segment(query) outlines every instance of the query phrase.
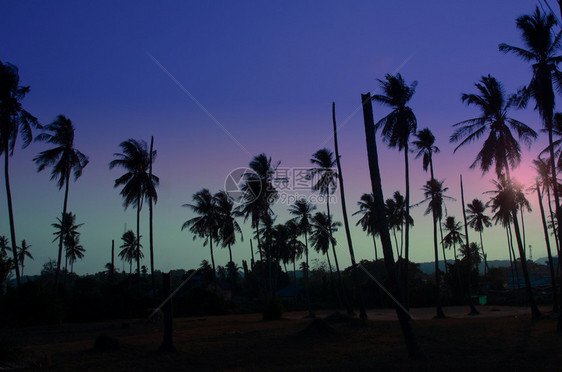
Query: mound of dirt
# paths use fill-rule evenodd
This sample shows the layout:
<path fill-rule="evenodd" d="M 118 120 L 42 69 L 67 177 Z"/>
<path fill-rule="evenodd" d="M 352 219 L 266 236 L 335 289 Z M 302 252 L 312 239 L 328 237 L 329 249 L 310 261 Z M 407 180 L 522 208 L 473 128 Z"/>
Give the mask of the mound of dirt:
<path fill-rule="evenodd" d="M 300 336 L 320 338 L 333 336 L 336 335 L 336 332 L 325 320 L 317 318 L 308 323 L 304 329 L 299 332 Z"/>

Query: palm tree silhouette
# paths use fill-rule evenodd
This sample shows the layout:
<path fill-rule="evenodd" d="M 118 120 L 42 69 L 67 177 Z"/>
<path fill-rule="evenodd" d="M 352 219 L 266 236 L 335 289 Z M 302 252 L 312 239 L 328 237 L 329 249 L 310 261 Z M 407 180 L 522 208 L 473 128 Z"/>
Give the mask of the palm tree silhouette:
<path fill-rule="evenodd" d="M 312 217 L 311 213 L 317 208 L 305 199 L 298 199 L 289 209 L 289 213 L 294 216 L 293 220 L 298 228 L 299 235 L 304 235 L 305 241 L 304 249 L 305 259 L 304 273 L 305 283 L 305 289 L 307 305 L 309 312 L 309 316 L 313 318 L 314 314 L 311 309 L 309 287 L 309 259 L 308 236 L 311 230 L 311 225 L 310 221 Z"/>
<path fill-rule="evenodd" d="M 408 87 L 400 74 L 393 76 L 388 73 L 385 77 L 386 81 L 378 80 L 383 93 L 382 95 L 373 95 L 372 99 L 377 102 L 381 103 L 392 108 L 391 113 L 374 124 L 376 129 L 382 127 L 382 136 L 384 141 L 387 142 L 390 148 L 398 148 L 398 150 L 404 152 L 405 172 L 405 184 L 406 190 L 405 194 L 406 216 L 410 215 L 409 163 L 408 159 L 410 135 L 415 134 L 417 130 L 417 120 L 411 108 L 407 105 L 414 94 L 417 84 L 416 80 Z M 405 223 L 404 234 L 404 259 L 402 276 L 404 288 L 406 295 L 406 307 L 409 308 L 408 281 L 409 243 L 409 232 L 410 228 L 409 219 L 407 218 Z"/>
<path fill-rule="evenodd" d="M 443 186 L 444 181 L 439 181 L 433 178 L 422 187 L 426 199 L 418 204 L 428 202 L 428 205 L 424 213 L 425 215 L 432 214 L 433 220 L 434 250 L 435 262 L 434 260 L 435 271 L 436 293 L 436 318 L 444 318 L 445 316 L 442 309 L 442 305 L 440 285 L 440 277 L 438 265 L 438 245 L 437 226 L 443 215 L 443 207 L 444 199 L 446 198 L 453 199 L 444 195 L 444 193 L 449 189 Z"/>
<path fill-rule="evenodd" d="M 183 224 L 181 230 L 187 229 L 194 234 L 194 240 L 198 237 L 204 239 L 204 247 L 208 244 L 210 245 L 210 252 L 213 271 L 216 273 L 216 271 L 213 248 L 213 241 L 219 241 L 219 218 L 217 204 L 217 198 L 213 197 L 208 189 L 202 189 L 193 195 L 194 204 L 184 204 L 181 206 L 190 208 L 198 216 L 188 220 Z"/>
<path fill-rule="evenodd" d="M 361 218 L 357 221 L 356 226 L 361 226 L 363 231 L 372 236 L 375 254 L 375 261 L 378 260 L 376 238 L 375 238 L 378 234 L 376 218 L 376 214 L 374 198 L 372 193 L 364 193 L 358 202 L 359 210 L 352 215 L 362 214 Z"/>
<path fill-rule="evenodd" d="M 120 167 L 127 172 L 115 180 L 114 187 L 124 186 L 120 193 L 124 199 L 123 205 L 126 210 L 131 204 L 137 211 L 137 252 L 136 256 L 137 260 L 137 271 L 140 279 L 140 260 L 143 256 L 140 251 L 140 213 L 144 199 L 150 199 L 157 203 L 157 197 L 156 188 L 159 183 L 159 178 L 149 172 L 151 158 L 148 150 L 146 142 L 141 140 L 130 139 L 120 143 L 122 153 L 113 153 L 116 158 L 109 163 L 109 168 Z M 156 156 L 156 151 L 153 151 L 152 157 Z"/>
<path fill-rule="evenodd" d="M 326 255 L 330 271 L 332 273 L 332 268 L 329 256 L 329 250 L 330 246 L 334 247 L 337 242 L 332 233 L 337 231 L 338 227 L 342 225 L 339 221 L 332 221 L 325 212 L 317 212 L 313 217 L 311 226 L 312 230 L 310 238 L 312 247 L 319 253 Z"/>
<path fill-rule="evenodd" d="M 406 203 L 404 198 L 399 191 L 395 191 L 392 198 L 387 199 L 385 202 L 385 211 L 388 223 L 388 227 L 393 230 L 393 233 L 398 257 L 402 257 L 404 234 L 404 226 L 407 222 L 409 226 L 414 226 L 414 221 L 410 214 L 406 214 Z M 398 249 L 399 246 L 397 240 L 396 233 L 397 229 L 401 234 L 400 252 Z"/>
<path fill-rule="evenodd" d="M 19 86 L 19 75 L 17 67 L 9 63 L 2 63 L 0 60 L 0 155 L 4 154 L 4 172 L 12 247 L 12 251 L 16 276 L 16 284 L 19 289 L 20 285 L 20 274 L 17 256 L 15 226 L 13 212 L 9 173 L 9 157 L 13 155 L 18 134 L 21 134 L 22 148 L 28 147 L 32 140 L 32 127 L 41 128 L 39 121 L 22 107 L 21 101 L 30 90 L 29 86 Z"/>
<path fill-rule="evenodd" d="M 480 239 L 480 245 L 485 266 L 485 276 L 489 269 L 487 262 L 487 257 L 483 245 L 483 239 L 482 234 L 485 228 L 491 227 L 492 223 L 490 217 L 485 214 L 487 208 L 485 204 L 479 199 L 475 198 L 472 202 L 467 205 L 468 211 L 468 225 L 473 229 L 479 233 Z"/>
<path fill-rule="evenodd" d="M 38 166 L 38 172 L 42 171 L 46 168 L 52 166 L 51 176 L 51 180 L 58 180 L 57 185 L 59 190 L 65 187 L 64 201 L 63 205 L 62 216 L 64 216 L 67 210 L 70 177 L 72 172 L 75 181 L 80 177 L 84 168 L 89 162 L 88 157 L 78 150 L 74 148 L 75 129 L 71 120 L 62 115 L 58 115 L 54 121 L 43 128 L 46 131 L 36 136 L 35 141 L 49 143 L 56 147 L 41 152 L 33 160 Z M 55 276 L 55 287 L 57 287 L 62 257 L 63 240 L 62 235 L 59 240 L 59 244 L 57 264 L 57 270 Z"/>
<path fill-rule="evenodd" d="M 21 247 L 18 247 L 18 257 L 19 263 L 21 266 L 21 275 L 23 278 L 24 274 L 24 262 L 26 258 L 33 259 L 35 259 L 34 258 L 29 251 L 31 245 L 26 243 L 26 240 L 22 240 Z"/>
<path fill-rule="evenodd" d="M 216 199 L 216 205 L 218 217 L 218 239 L 221 243 L 222 247 L 227 247 L 229 251 L 230 262 L 233 262 L 231 246 L 236 243 L 236 233 L 240 234 L 242 242 L 243 241 L 243 237 L 241 229 L 235 218 L 237 214 L 234 210 L 234 204 L 225 191 L 221 191 L 214 195 Z"/>
<path fill-rule="evenodd" d="M 83 259 L 85 251 L 85 248 L 81 245 L 79 240 L 79 236 L 75 236 L 69 235 L 66 239 L 65 246 L 66 244 L 66 255 L 71 266 L 71 275 L 73 272 L 73 264 L 79 259 Z"/>
<path fill-rule="evenodd" d="M 132 230 L 128 230 L 123 234 L 121 238 L 124 243 L 120 246 L 121 250 L 118 255 L 121 260 L 127 263 L 129 263 L 130 267 L 130 274 L 132 274 L 132 262 L 136 259 L 139 252 L 142 256 L 142 252 L 138 249 L 139 245 L 138 241 L 139 241 Z"/>
<path fill-rule="evenodd" d="M 537 172 L 539 185 L 541 188 L 543 194 L 546 194 L 547 198 L 547 203 L 549 210 L 550 220 L 555 222 L 555 218 L 553 210 L 551 200 L 552 202 L 551 192 L 553 189 L 553 185 L 550 169 L 550 164 L 551 164 L 549 159 L 544 159 L 540 158 L 533 160 L 533 163 Z M 558 255 L 560 257 L 560 250 L 558 238 L 558 232 L 554 223 L 551 227 L 555 238 L 555 242 Z M 560 189 L 560 184 L 557 179 L 558 187 Z"/>
<path fill-rule="evenodd" d="M 68 249 L 67 242 L 72 241 L 68 239 L 74 239 L 78 237 L 80 233 L 77 230 L 84 224 L 76 224 L 76 215 L 71 212 L 67 212 L 62 215 L 63 219 L 57 218 L 58 223 L 51 224 L 55 229 L 53 242 L 62 240 L 66 247 Z M 67 249 L 65 249 L 65 273 L 67 267 L 68 257 L 66 254 Z"/>
<path fill-rule="evenodd" d="M 455 217 L 453 216 L 448 216 L 445 221 L 443 225 L 447 233 L 444 237 L 443 242 L 444 246 L 449 249 L 452 247 L 454 250 L 454 257 L 457 261 L 457 255 L 456 248 L 457 244 L 462 245 L 465 236 L 461 233 L 462 229 L 462 225 L 461 222 L 456 222 Z"/>
<path fill-rule="evenodd" d="M 488 136 L 471 167 L 475 167 L 479 164 L 481 169 L 485 174 L 494 163 L 497 178 L 505 176 L 508 188 L 512 188 L 512 182 L 509 170 L 518 166 L 521 159 L 521 149 L 518 142 L 511 133 L 511 129 L 515 130 L 520 140 L 529 146 L 537 136 L 535 131 L 523 123 L 508 116 L 508 110 L 513 104 L 514 100 L 506 100 L 502 85 L 494 78 L 489 75 L 482 78 L 480 83 L 474 84 L 481 94 L 462 94 L 462 100 L 468 104 L 477 106 L 481 112 L 481 116 L 476 118 L 463 121 L 453 125 L 458 127 L 450 138 L 451 143 L 461 141 L 459 145 L 455 148 L 455 152 L 462 146 L 479 138 L 489 131 Z M 521 234 L 517 217 L 517 208 L 509 211 L 514 215 L 512 220 L 521 261 L 522 268 L 534 320 L 540 316 L 540 312 L 534 301 Z"/>
<path fill-rule="evenodd" d="M 5 236 L 0 236 L 0 254 L 2 255 L 7 254 L 8 251 L 11 251 L 11 249 L 9 245 L 9 239 Z"/>

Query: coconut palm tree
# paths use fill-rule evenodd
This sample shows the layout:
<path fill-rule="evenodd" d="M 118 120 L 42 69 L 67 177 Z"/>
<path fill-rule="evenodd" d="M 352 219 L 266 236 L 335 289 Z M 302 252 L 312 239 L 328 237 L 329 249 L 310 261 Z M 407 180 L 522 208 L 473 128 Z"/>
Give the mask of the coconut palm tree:
<path fill-rule="evenodd" d="M 332 273 L 332 268 L 329 256 L 329 248 L 335 246 L 337 242 L 333 236 L 333 232 L 336 232 L 341 225 L 341 222 L 335 221 L 328 217 L 326 213 L 322 212 L 317 212 L 312 219 L 311 228 L 312 230 L 310 238 L 312 247 L 319 253 L 326 255 L 330 271 Z"/>
<path fill-rule="evenodd" d="M 123 234 L 121 238 L 124 243 L 120 246 L 121 250 L 118 255 L 121 260 L 127 263 L 129 263 L 130 267 L 130 272 L 132 275 L 132 262 L 136 259 L 139 251 L 142 256 L 142 252 L 138 249 L 139 243 L 138 245 L 138 240 L 135 234 L 132 230 L 128 230 Z"/>
<path fill-rule="evenodd" d="M 2 63 L 0 60 L 0 155 L 4 154 L 4 171 L 9 220 L 12 249 L 16 279 L 16 284 L 19 289 L 20 283 L 20 275 L 17 257 L 15 225 L 14 221 L 9 174 L 9 157 L 13 155 L 17 138 L 19 133 L 23 148 L 27 147 L 32 141 L 32 127 L 37 128 L 42 128 L 37 119 L 23 108 L 21 102 L 26 95 L 30 90 L 29 86 L 19 86 L 19 75 L 17 67 L 9 63 Z"/>
<path fill-rule="evenodd" d="M 51 224 L 55 229 L 53 242 L 62 240 L 66 247 L 68 249 L 67 242 L 72 241 L 68 239 L 76 239 L 79 235 L 78 229 L 84 224 L 76 224 L 76 215 L 71 212 L 66 212 L 62 217 L 63 219 L 57 218 L 58 223 Z M 67 249 L 65 249 L 65 273 L 67 267 L 68 257 L 66 254 Z"/>
<path fill-rule="evenodd" d="M 219 218 L 217 204 L 217 198 L 213 197 L 208 189 L 202 189 L 193 195 L 194 204 L 184 204 L 181 206 L 190 208 L 197 216 L 183 223 L 181 230 L 187 229 L 194 234 L 193 239 L 200 238 L 204 239 L 204 245 L 205 247 L 208 243 L 210 247 L 210 252 L 213 271 L 216 273 L 216 271 L 213 248 L 213 241 L 219 241 Z"/>
<path fill-rule="evenodd" d="M 560 41 L 562 37 L 562 31 L 557 32 L 553 29 L 557 24 L 556 19 L 553 14 L 543 14 L 537 6 L 532 15 L 524 15 L 517 18 L 516 24 L 521 33 L 525 48 L 508 45 L 503 43 L 499 45 L 499 50 L 505 53 L 513 53 L 525 61 L 531 63 L 533 72 L 531 80 L 528 85 L 521 90 L 519 106 L 525 106 L 531 97 L 536 103 L 535 107 L 542 119 L 544 127 L 548 133 L 550 159 L 551 176 L 556 209 L 558 211 L 560 207 L 559 192 L 556 174 L 553 138 L 553 118 L 555 106 L 554 84 L 560 90 L 562 83 L 562 72 L 558 69 L 558 65 L 562 60 L 562 55 L 558 54 L 560 50 Z M 562 314 L 558 323 L 558 331 L 562 331 Z M 558 234 L 559 246 L 562 246 L 562 237 Z"/>
<path fill-rule="evenodd" d="M 304 268 L 305 288 L 306 299 L 310 317 L 315 316 L 311 308 L 309 288 L 309 258 L 308 235 L 311 231 L 311 214 L 317 208 L 305 199 L 303 198 L 297 200 L 289 209 L 289 213 L 294 216 L 293 220 L 298 228 L 299 235 L 304 235 L 305 242 L 304 246 L 305 264 Z"/>
<path fill-rule="evenodd" d="M 407 222 L 409 226 L 414 226 L 414 221 L 410 214 L 406 214 L 406 203 L 404 198 L 399 191 L 395 191 L 392 198 L 387 199 L 385 203 L 385 211 L 388 223 L 388 225 L 393 231 L 397 252 L 397 256 L 402 257 L 403 245 L 404 226 Z M 396 231 L 400 231 L 401 235 L 400 250 L 398 250 L 398 244 L 396 235 Z"/>
<path fill-rule="evenodd" d="M 73 273 L 73 264 L 79 259 L 83 259 L 85 251 L 85 248 L 81 245 L 79 240 L 79 236 L 72 237 L 74 236 L 69 235 L 66 239 L 65 246 L 66 244 L 66 255 L 71 266 L 71 273 Z"/>
<path fill-rule="evenodd" d="M 551 164 L 549 159 L 544 159 L 540 158 L 533 160 L 533 163 L 537 172 L 538 180 L 540 188 L 541 187 L 543 195 L 547 195 L 547 203 L 549 210 L 550 220 L 555 222 L 555 218 L 553 210 L 551 200 L 552 202 L 551 192 L 553 189 L 553 187 L 550 169 L 550 164 Z M 558 233 L 555 224 L 551 226 L 552 228 L 552 232 L 555 238 L 555 242 L 558 255 L 560 257 L 560 250 L 558 238 Z M 557 181 L 559 189 L 561 187 L 559 182 Z"/>
<path fill-rule="evenodd" d="M 444 222 L 443 226 L 447 233 L 444 237 L 443 242 L 444 246 L 449 249 L 452 247 L 454 250 L 454 257 L 456 261 L 457 259 L 456 245 L 462 245 L 465 236 L 461 232 L 463 228 L 461 222 L 456 222 L 456 221 L 454 216 L 448 216 Z"/>
<path fill-rule="evenodd" d="M 417 82 L 407 85 L 400 74 L 393 76 L 388 73 L 385 77 L 386 81 L 378 80 L 383 94 L 371 96 L 373 100 L 392 108 L 392 112 L 375 124 L 375 129 L 382 128 L 382 138 L 387 143 L 390 148 L 398 148 L 398 150 L 404 152 L 405 174 L 405 185 L 406 189 L 405 194 L 406 216 L 410 216 L 409 162 L 408 158 L 409 148 L 409 137 L 417 132 L 417 120 L 411 108 L 407 105 L 415 93 Z M 405 248 L 404 253 L 403 282 L 406 294 L 408 294 L 408 273 L 409 251 L 409 232 L 410 228 L 409 219 L 406 219 L 404 231 L 404 244 Z"/>
<path fill-rule="evenodd" d="M 159 177 L 149 173 L 150 163 L 150 156 L 146 142 L 141 140 L 130 139 L 120 143 L 122 153 L 114 153 L 115 159 L 109 163 L 109 168 L 121 167 L 127 172 L 115 180 L 114 188 L 123 186 L 120 193 L 124 200 L 123 205 L 125 209 L 132 205 L 137 211 L 137 227 L 136 231 L 137 241 L 137 271 L 140 279 L 140 260 L 143 256 L 140 251 L 141 246 L 140 241 L 140 213 L 144 200 L 149 198 L 157 203 L 157 197 L 156 188 L 159 183 Z M 153 151 L 153 157 L 157 154 Z"/>
<path fill-rule="evenodd" d="M 482 234 L 485 228 L 491 227 L 492 223 L 490 217 L 485 214 L 487 208 L 485 204 L 479 199 L 475 198 L 472 202 L 467 205 L 468 211 L 468 225 L 473 229 L 479 233 L 480 239 L 480 244 L 482 255 L 485 265 L 485 275 L 488 269 L 487 258 L 483 245 L 483 239 Z"/>
<path fill-rule="evenodd" d="M 482 78 L 480 83 L 474 84 L 481 94 L 462 94 L 462 100 L 469 105 L 475 105 L 481 110 L 481 116 L 476 118 L 463 121 L 453 125 L 458 127 L 450 138 L 451 142 L 461 142 L 455 149 L 455 153 L 463 145 L 470 143 L 484 135 L 488 131 L 488 135 L 471 168 L 475 167 L 479 164 L 481 169 L 485 174 L 494 163 L 496 174 L 499 179 L 504 175 L 509 188 L 513 188 L 510 173 L 510 169 L 518 166 L 521 159 L 521 149 L 517 140 L 512 136 L 511 129 L 515 130 L 520 141 L 529 146 L 537 136 L 536 132 L 525 124 L 508 116 L 508 112 L 514 101 L 505 99 L 505 95 L 502 85 L 494 78 L 489 75 Z M 534 301 L 520 229 L 517 214 L 517 208 L 508 210 L 513 214 L 512 219 L 524 277 L 534 320 L 540 316 L 540 312 Z"/>
<path fill-rule="evenodd" d="M 375 261 L 378 260 L 376 238 L 378 234 L 376 219 L 376 212 L 375 207 L 374 198 L 372 193 L 364 193 L 358 202 L 359 210 L 352 215 L 362 214 L 361 218 L 357 221 L 356 226 L 361 226 L 363 231 L 372 236 L 373 241 L 375 257 Z"/>
<path fill-rule="evenodd" d="M 74 147 L 75 129 L 71 120 L 63 115 L 58 115 L 54 121 L 43 128 L 44 132 L 35 137 L 35 141 L 40 142 L 45 142 L 54 146 L 53 148 L 40 152 L 33 160 L 38 166 L 38 172 L 42 171 L 48 167 L 52 167 L 51 174 L 51 180 L 57 180 L 57 185 L 59 189 L 65 188 L 62 216 L 67 212 L 69 185 L 71 174 L 73 175 L 75 181 L 80 177 L 84 168 L 89 162 L 88 157 Z M 58 253 L 57 268 L 55 278 L 55 287 L 57 287 L 62 257 L 63 239 L 61 234 Z"/>
<path fill-rule="evenodd" d="M 218 238 L 223 248 L 227 247 L 229 251 L 229 262 L 233 262 L 231 246 L 236 243 L 236 233 L 240 234 L 241 240 L 243 242 L 243 236 L 239 223 L 235 220 L 235 216 L 238 215 L 234 210 L 234 204 L 225 191 L 221 191 L 214 195 L 216 201 L 216 205 L 218 217 Z"/>
<path fill-rule="evenodd" d="M 427 182 L 422 189 L 426 199 L 421 202 L 422 203 L 428 202 L 428 205 L 424 213 L 425 215 L 432 214 L 433 220 L 434 251 L 435 261 L 435 271 L 436 293 L 436 318 L 444 318 L 445 316 L 443 312 L 442 307 L 440 284 L 440 277 L 438 265 L 438 245 L 437 226 L 443 215 L 443 207 L 444 199 L 446 198 L 453 199 L 443 194 L 449 189 L 443 186 L 444 181 L 439 181 L 433 178 Z"/>
<path fill-rule="evenodd" d="M 21 266 L 21 275 L 23 278 L 24 274 L 24 262 L 26 258 L 33 259 L 35 259 L 34 258 L 29 251 L 31 245 L 26 243 L 26 240 L 22 240 L 21 247 L 18 247 L 18 257 L 19 263 Z"/>
<path fill-rule="evenodd" d="M 11 249 L 9 245 L 9 239 L 5 236 L 0 236 L 0 254 L 2 255 L 7 254 L 8 251 L 11 251 Z"/>

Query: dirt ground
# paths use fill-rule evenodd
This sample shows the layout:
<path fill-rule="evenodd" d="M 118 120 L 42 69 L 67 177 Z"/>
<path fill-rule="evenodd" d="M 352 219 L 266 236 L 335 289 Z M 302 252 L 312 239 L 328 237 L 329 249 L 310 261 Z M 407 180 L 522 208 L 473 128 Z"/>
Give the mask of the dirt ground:
<path fill-rule="evenodd" d="M 480 315 L 467 317 L 468 307 L 445 307 L 446 320 L 434 320 L 434 308 L 412 309 L 413 325 L 420 344 L 428 357 L 428 361 L 413 361 L 408 358 L 394 310 L 373 310 L 368 312 L 369 320 L 365 322 L 331 311 L 318 311 L 316 315 L 320 320 L 305 319 L 306 312 L 285 313 L 282 320 L 266 322 L 261 320 L 261 314 L 250 314 L 174 319 L 174 335 L 175 353 L 158 352 L 162 339 L 162 324 L 135 320 L 85 324 L 70 324 L 14 329 L 0 332 L 0 340 L 4 349 L 0 354 L 0 370 L 105 371 L 258 371 L 414 370 L 562 370 L 562 358 L 559 351 L 562 346 L 562 337 L 555 332 L 556 320 L 548 316 L 538 321 L 531 321 L 529 309 L 499 306 L 479 306 Z"/>

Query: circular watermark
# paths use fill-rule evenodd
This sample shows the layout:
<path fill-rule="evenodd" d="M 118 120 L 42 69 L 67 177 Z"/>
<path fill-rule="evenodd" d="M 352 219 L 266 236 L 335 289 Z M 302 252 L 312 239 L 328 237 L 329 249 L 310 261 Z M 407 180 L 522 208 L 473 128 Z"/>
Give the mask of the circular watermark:
<path fill-rule="evenodd" d="M 262 184 L 256 172 L 249 168 L 245 167 L 233 169 L 226 177 L 224 185 L 224 189 L 228 195 L 235 204 L 249 204 L 256 200 L 262 192 L 261 188 Z"/>

